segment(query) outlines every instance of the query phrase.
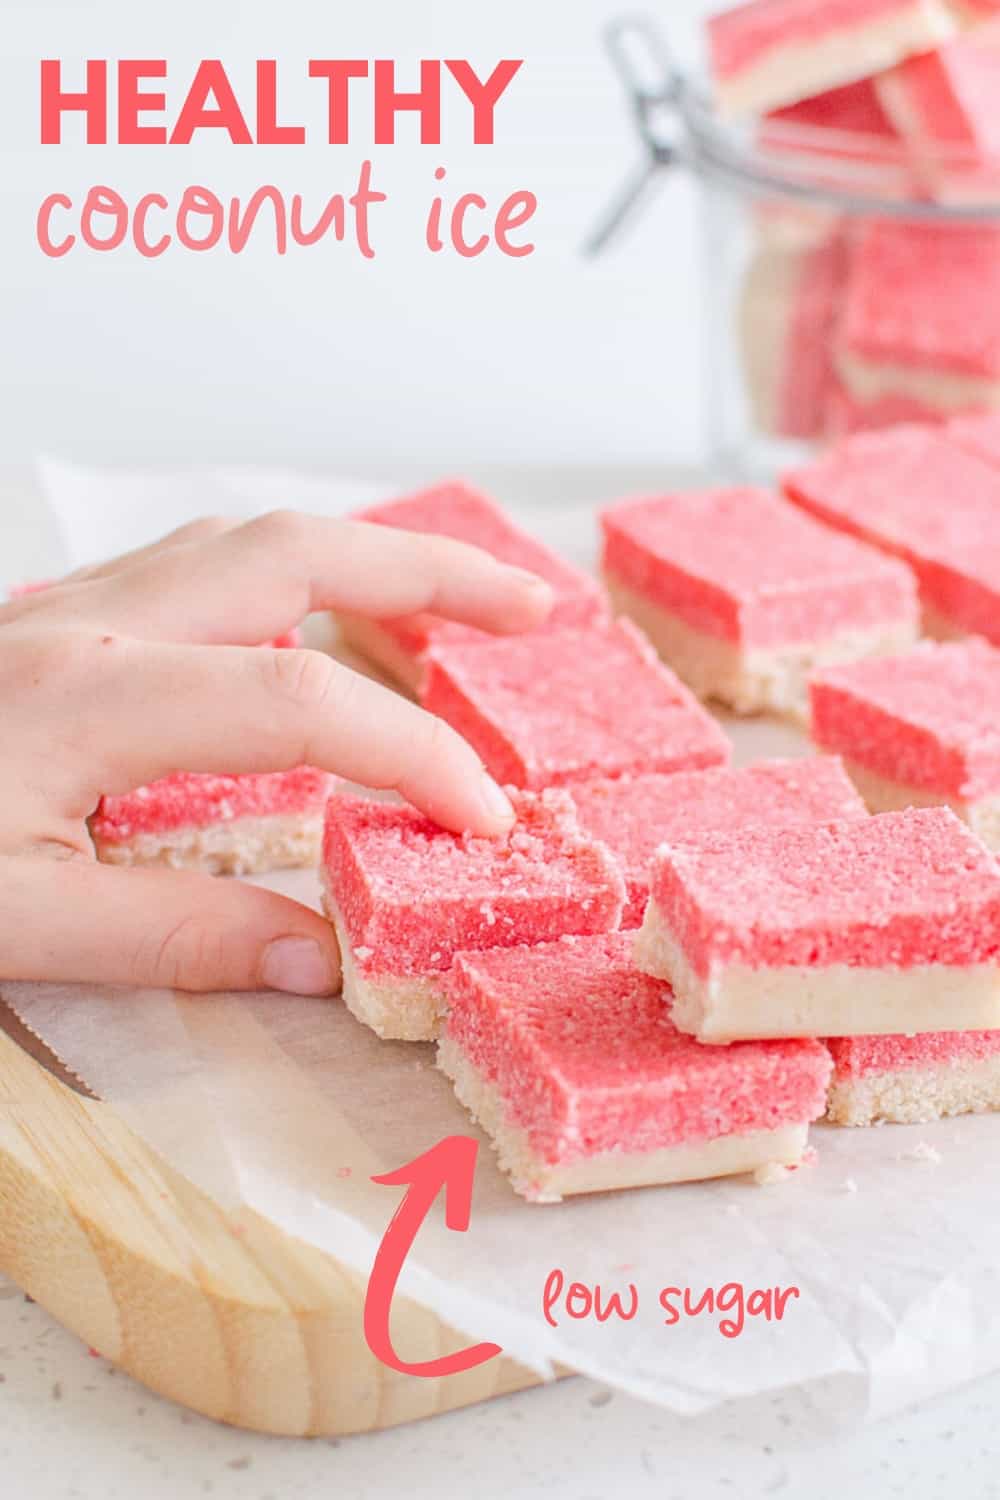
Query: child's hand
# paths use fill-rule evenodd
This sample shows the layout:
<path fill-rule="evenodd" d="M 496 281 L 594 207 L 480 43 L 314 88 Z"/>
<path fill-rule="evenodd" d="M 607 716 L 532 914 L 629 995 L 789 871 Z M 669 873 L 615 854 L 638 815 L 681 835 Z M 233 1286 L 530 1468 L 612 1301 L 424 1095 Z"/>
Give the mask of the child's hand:
<path fill-rule="evenodd" d="M 374 787 L 394 788 L 447 827 L 490 835 L 507 830 L 513 817 L 508 801 L 465 742 L 440 720 L 318 652 L 258 647 L 294 626 L 310 611 L 336 608 L 381 619 L 427 610 L 490 630 L 515 632 L 539 624 L 552 604 L 548 585 L 463 544 L 384 528 L 280 513 L 240 526 L 201 521 L 156 545 L 0 607 L 0 978 L 88 981 L 201 990 L 267 987 L 311 994 L 333 993 L 339 986 L 339 954 L 330 924 L 297 903 L 248 885 L 194 874 L 97 866 L 85 823 L 103 793 L 119 794 L 178 769 L 223 773 L 278 771 L 308 763 Z"/>

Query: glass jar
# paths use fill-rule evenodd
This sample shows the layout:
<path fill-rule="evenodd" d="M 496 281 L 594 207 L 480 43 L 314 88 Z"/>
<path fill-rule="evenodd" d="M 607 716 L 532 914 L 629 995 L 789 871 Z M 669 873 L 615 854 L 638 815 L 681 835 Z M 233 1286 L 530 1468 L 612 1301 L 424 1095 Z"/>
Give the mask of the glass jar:
<path fill-rule="evenodd" d="M 682 167 L 696 175 L 700 200 L 705 357 L 704 444 L 713 468 L 732 477 L 771 478 L 819 444 L 847 433 L 909 420 L 938 422 L 1000 404 L 1000 163 L 949 147 L 913 154 L 889 126 L 870 83 L 826 94 L 820 120 L 815 101 L 738 125 L 718 118 L 704 85 L 676 70 L 660 35 L 646 22 L 617 22 L 608 33 L 609 48 L 630 96 L 645 154 L 643 164 L 594 235 L 588 248 L 599 251 L 664 169 Z"/>

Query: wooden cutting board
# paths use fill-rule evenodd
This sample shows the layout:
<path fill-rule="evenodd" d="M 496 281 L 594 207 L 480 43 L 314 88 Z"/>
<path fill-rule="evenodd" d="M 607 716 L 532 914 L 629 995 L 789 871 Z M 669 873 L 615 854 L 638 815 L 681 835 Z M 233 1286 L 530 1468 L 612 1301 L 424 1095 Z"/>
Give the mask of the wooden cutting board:
<path fill-rule="evenodd" d="M 369 1351 L 361 1331 L 365 1279 L 252 1212 L 228 1213 L 150 1151 L 106 1104 L 88 1096 L 6 1007 L 0 1006 L 0 1268 L 87 1344 L 153 1390 L 214 1419 L 258 1431 L 287 1435 L 332 1435 L 374 1430 L 458 1408 L 538 1383 L 531 1371 L 499 1358 L 461 1376 L 429 1380 L 398 1374 L 379 1363 Z M 392 1320 L 396 1344 L 409 1360 L 428 1360 L 470 1342 L 413 1301 L 397 1297 Z"/>

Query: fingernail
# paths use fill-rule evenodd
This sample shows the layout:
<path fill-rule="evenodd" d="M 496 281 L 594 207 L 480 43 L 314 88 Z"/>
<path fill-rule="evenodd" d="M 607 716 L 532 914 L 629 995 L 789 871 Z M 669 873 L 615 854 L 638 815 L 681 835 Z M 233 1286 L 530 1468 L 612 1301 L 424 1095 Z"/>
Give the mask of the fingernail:
<path fill-rule="evenodd" d="M 513 567 L 508 567 L 507 571 L 522 584 L 530 588 L 535 592 L 546 595 L 551 594 L 551 587 L 547 581 L 538 575 L 527 570 Z"/>
<path fill-rule="evenodd" d="M 497 783 L 488 775 L 484 773 L 481 780 L 481 799 L 489 815 L 493 818 L 510 822 L 514 819 L 514 810 L 508 797 Z"/>
<path fill-rule="evenodd" d="M 336 989 L 336 974 L 330 958 L 317 942 L 311 939 L 290 937 L 273 941 L 265 951 L 261 969 L 261 977 L 264 987 L 287 993 L 314 996 L 331 994 Z"/>

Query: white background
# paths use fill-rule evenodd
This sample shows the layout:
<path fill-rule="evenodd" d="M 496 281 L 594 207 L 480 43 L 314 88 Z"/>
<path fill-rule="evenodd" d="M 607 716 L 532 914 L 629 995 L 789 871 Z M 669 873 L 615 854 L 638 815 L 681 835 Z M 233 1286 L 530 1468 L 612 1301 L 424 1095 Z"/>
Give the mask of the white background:
<path fill-rule="evenodd" d="M 25 464 L 39 451 L 87 462 L 246 460 L 402 471 L 409 463 L 450 471 L 478 463 L 617 464 L 691 459 L 700 445 L 694 193 L 681 178 L 665 185 L 630 233 L 597 263 L 580 256 L 581 241 L 638 157 L 632 125 L 601 43 L 601 28 L 627 0 L 512 0 L 491 4 L 454 0 L 178 0 L 154 7 L 125 0 L 4 0 L 2 46 L 0 396 L 2 463 Z M 80 198 L 96 182 L 116 187 L 129 201 L 156 189 L 175 202 L 187 183 L 202 183 L 226 199 L 272 181 L 319 209 L 330 192 L 353 189 L 359 163 L 369 152 L 390 203 L 374 227 L 376 262 L 335 241 L 277 256 L 265 231 L 237 258 L 223 248 L 197 255 L 175 247 L 158 260 L 143 260 L 129 247 L 101 255 L 79 247 L 60 261 L 44 257 L 34 240 L 37 205 L 52 190 Z M 252 120 L 254 58 L 279 59 L 279 118 L 308 124 L 313 145 L 242 149 L 203 134 L 189 147 L 83 147 L 81 119 L 68 117 L 62 147 L 38 145 L 38 59 L 62 57 L 66 87 L 82 88 L 85 57 L 167 57 L 168 121 L 174 117 L 199 58 L 222 57 Z M 526 61 L 497 110 L 497 145 L 473 147 L 467 106 L 445 111 L 444 145 L 419 147 L 414 117 L 402 117 L 396 147 L 371 147 L 370 95 L 358 92 L 356 144 L 340 149 L 324 145 L 325 85 L 305 75 L 308 57 L 395 57 L 401 87 L 416 87 L 418 57 L 467 57 L 484 77 L 503 55 Z M 537 192 L 536 255 L 516 262 L 494 253 L 469 263 L 425 251 L 421 226 L 439 163 L 457 189 L 480 190 L 498 202 L 517 187 Z M 649 8 L 685 58 L 694 53 L 705 0 L 652 0 Z"/>

